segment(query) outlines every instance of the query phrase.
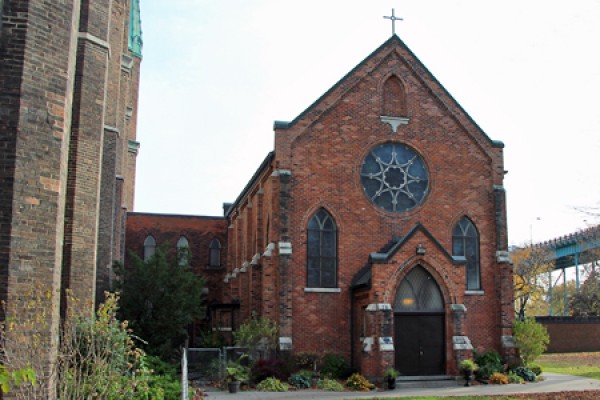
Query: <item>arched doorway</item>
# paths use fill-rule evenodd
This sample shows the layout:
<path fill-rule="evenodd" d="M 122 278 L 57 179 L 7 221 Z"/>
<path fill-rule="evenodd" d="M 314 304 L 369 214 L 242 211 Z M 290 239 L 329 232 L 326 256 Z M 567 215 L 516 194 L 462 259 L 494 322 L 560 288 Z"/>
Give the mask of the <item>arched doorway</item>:
<path fill-rule="evenodd" d="M 439 287 L 430 273 L 420 266 L 416 266 L 409 272 L 401 283 L 396 294 L 394 306 L 395 366 L 403 375 L 410 376 L 445 374 L 445 328 L 444 301 Z"/>

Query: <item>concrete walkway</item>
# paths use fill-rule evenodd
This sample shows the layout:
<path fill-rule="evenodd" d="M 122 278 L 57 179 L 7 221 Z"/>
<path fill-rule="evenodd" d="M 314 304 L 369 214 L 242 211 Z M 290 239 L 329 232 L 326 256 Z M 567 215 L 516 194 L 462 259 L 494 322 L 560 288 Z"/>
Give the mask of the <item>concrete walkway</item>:
<path fill-rule="evenodd" d="M 260 400 L 264 399 L 283 400 L 297 400 L 320 399 L 340 400 L 347 399 L 363 399 L 405 397 L 438 396 L 465 396 L 488 395 L 508 395 L 516 393 L 530 393 L 553 392 L 588 390 L 600 390 L 600 380 L 589 379 L 574 376 L 549 373 L 543 373 L 544 381 L 526 384 L 492 385 L 478 385 L 469 387 L 459 386 L 440 388 L 406 389 L 396 389 L 391 391 L 363 392 L 329 392 L 313 390 L 306 390 L 278 393 L 251 391 L 243 391 L 236 394 L 231 394 L 227 392 L 208 392 L 207 400 Z"/>

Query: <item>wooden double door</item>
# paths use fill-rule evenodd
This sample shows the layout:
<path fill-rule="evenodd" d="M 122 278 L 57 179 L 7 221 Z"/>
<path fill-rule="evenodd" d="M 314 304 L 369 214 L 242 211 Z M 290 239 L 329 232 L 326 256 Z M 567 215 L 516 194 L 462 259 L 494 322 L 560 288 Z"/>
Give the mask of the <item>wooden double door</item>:
<path fill-rule="evenodd" d="M 439 286 L 431 274 L 421 266 L 416 266 L 406 276 L 400 284 L 396 294 L 394 309 L 395 368 L 405 376 L 438 375 L 445 374 L 445 314 L 444 300 Z"/>
<path fill-rule="evenodd" d="M 438 375 L 445 374 L 445 347 L 444 314 L 396 314 L 394 322 L 395 338 L 395 361 L 396 369 L 404 376 Z"/>

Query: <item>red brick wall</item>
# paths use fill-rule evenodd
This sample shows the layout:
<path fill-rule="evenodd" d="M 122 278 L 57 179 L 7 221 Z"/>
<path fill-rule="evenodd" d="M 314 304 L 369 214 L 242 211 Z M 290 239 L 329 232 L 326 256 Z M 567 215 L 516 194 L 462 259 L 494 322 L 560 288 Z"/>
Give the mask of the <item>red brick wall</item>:
<path fill-rule="evenodd" d="M 130 251 L 143 258 L 144 241 L 148 235 L 152 235 L 156 241 L 157 247 L 166 243 L 168 249 L 175 254 L 177 242 L 182 235 L 188 240 L 192 257 L 190 263 L 193 271 L 207 280 L 206 286 L 209 290 L 208 298 L 209 302 L 222 302 L 222 293 L 223 279 L 227 254 L 227 239 L 226 235 L 227 221 L 221 217 L 211 217 L 138 213 L 128 213 L 127 220 L 126 247 L 128 253 L 126 257 L 126 266 L 131 263 Z M 221 256 L 223 268 L 217 268 L 209 267 L 209 248 L 211 240 L 217 238 L 222 245 Z"/>
<path fill-rule="evenodd" d="M 562 353 L 600 351 L 600 317 L 579 318 L 575 317 L 537 317 L 536 320 L 547 328 L 550 338 L 550 342 L 546 351 L 549 353 Z"/>

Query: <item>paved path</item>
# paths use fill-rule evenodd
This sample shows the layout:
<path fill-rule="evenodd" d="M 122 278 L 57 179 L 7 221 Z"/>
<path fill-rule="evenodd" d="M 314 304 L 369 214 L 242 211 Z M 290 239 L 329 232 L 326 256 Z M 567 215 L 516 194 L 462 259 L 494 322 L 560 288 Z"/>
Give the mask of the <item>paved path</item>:
<path fill-rule="evenodd" d="M 480 385 L 468 387 L 461 386 L 440 388 L 406 389 L 397 389 L 390 391 L 371 392 L 367 393 L 361 392 L 328 392 L 312 390 L 305 390 L 290 392 L 278 393 L 251 391 L 245 391 L 234 394 L 226 392 L 209 392 L 207 399 L 212 400 L 295 400 L 326 399 L 333 400 L 356 399 L 432 396 L 507 395 L 515 393 L 530 393 L 553 392 L 587 390 L 600 390 L 600 380 L 589 379 L 573 376 L 550 373 L 543 373 L 544 381 L 528 384 L 492 385 Z"/>

